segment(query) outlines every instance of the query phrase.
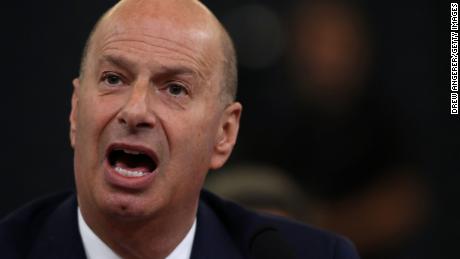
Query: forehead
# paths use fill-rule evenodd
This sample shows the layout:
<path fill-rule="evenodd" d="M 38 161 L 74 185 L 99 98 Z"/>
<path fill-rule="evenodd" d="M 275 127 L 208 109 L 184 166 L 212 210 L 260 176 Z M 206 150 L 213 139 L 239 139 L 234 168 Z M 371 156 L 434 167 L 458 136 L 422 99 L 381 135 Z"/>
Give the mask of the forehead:
<path fill-rule="evenodd" d="M 221 47 L 219 28 L 208 13 L 196 6 L 185 8 L 182 4 L 175 6 L 170 6 L 160 3 L 168 3 L 172 1 L 160 1 L 151 3 L 148 1 L 131 1 L 135 4 L 124 4 L 129 1 L 120 1 L 122 2 L 106 14 L 96 29 L 89 47 L 97 52 L 111 51 L 123 49 L 132 52 L 141 51 L 143 56 L 147 59 L 153 56 L 160 58 L 165 55 L 172 59 L 188 62 L 201 69 L 210 69 L 224 59 Z M 193 1 L 173 1 L 171 2 L 188 3 Z M 195 9 L 195 15 L 190 11 Z M 148 6 L 143 2 L 149 2 Z"/>

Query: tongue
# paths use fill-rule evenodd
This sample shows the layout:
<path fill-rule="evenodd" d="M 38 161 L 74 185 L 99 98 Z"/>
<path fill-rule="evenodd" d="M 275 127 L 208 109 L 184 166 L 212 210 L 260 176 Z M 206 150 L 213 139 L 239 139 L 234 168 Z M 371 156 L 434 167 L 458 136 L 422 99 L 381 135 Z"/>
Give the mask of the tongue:
<path fill-rule="evenodd" d="M 131 171 L 139 171 L 145 173 L 151 173 L 149 166 L 147 164 L 137 163 L 136 164 L 123 161 L 117 161 L 115 164 L 116 167 L 118 167 Z"/>

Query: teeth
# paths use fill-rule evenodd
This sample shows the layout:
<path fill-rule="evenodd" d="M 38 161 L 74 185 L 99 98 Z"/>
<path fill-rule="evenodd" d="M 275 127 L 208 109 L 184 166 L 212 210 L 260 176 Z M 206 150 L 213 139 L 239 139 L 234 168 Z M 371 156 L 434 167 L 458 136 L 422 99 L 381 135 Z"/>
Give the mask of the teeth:
<path fill-rule="evenodd" d="M 121 175 L 122 175 L 126 177 L 141 177 L 145 175 L 146 175 L 146 173 L 139 171 L 132 171 L 119 167 L 115 167 L 115 171 Z"/>
<path fill-rule="evenodd" d="M 140 152 L 131 150 L 123 149 L 124 152 L 128 154 L 130 154 L 137 155 L 142 153 Z"/>

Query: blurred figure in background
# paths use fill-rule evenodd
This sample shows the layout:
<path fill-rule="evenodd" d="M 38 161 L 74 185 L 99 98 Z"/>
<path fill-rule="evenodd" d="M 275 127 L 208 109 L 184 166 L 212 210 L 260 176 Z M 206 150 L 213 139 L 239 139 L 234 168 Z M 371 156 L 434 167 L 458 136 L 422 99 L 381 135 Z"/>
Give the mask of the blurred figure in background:
<path fill-rule="evenodd" d="M 293 173 L 298 181 L 308 193 L 311 200 L 309 209 L 312 223 L 338 232 L 352 239 L 364 258 L 423 258 L 420 247 L 413 249 L 411 242 L 423 229 L 429 216 L 430 192 L 425 183 L 414 149 L 405 138 L 405 124 L 401 120 L 398 107 L 391 105 L 392 99 L 379 93 L 381 87 L 388 87 L 388 82 L 382 79 L 379 69 L 383 66 L 375 51 L 382 51 L 375 42 L 375 28 L 361 6 L 355 3 L 340 1 L 309 1 L 295 5 L 289 16 L 289 47 L 287 52 L 288 72 L 292 82 L 294 96 L 292 110 L 297 115 L 286 135 L 284 150 L 289 150 L 280 160 L 284 168 Z"/>
<path fill-rule="evenodd" d="M 255 1 L 242 1 L 230 8 L 224 17 L 231 34 L 235 35 L 237 52 L 240 56 L 240 80 L 242 101 L 246 103 L 241 140 L 232 159 L 236 162 L 247 161 L 260 164 L 270 163 L 288 175 L 303 192 L 300 199 L 293 198 L 285 204 L 299 203 L 305 217 L 296 218 L 323 227 L 331 229 L 351 238 L 365 259 L 391 258 L 431 258 L 425 241 L 431 218 L 431 186 L 426 177 L 426 155 L 423 150 L 429 148 L 421 131 L 430 132 L 427 124 L 416 124 L 418 118 L 409 104 L 416 104 L 423 92 L 415 92 L 413 84 L 419 89 L 429 89 L 429 79 L 410 77 L 411 73 L 425 71 L 425 59 L 428 54 L 424 51 L 421 30 L 428 32 L 425 28 L 406 30 L 414 19 L 424 17 L 425 5 L 414 6 L 401 4 L 397 7 L 391 4 L 333 0 L 325 1 L 267 1 L 263 3 Z M 213 176 L 235 178 L 231 186 L 212 185 L 215 191 L 229 189 L 233 199 L 254 208 L 253 200 L 262 201 L 261 196 L 269 197 L 271 201 L 277 200 L 280 186 L 274 185 L 262 191 L 257 186 L 274 178 L 258 173 L 268 168 L 247 167 L 243 173 L 231 171 Z M 278 202 L 272 202 L 269 211 L 273 212 L 272 206 L 292 217 Z M 418 113 L 423 114 L 424 107 L 417 107 Z M 234 193 L 244 193 L 244 199 Z M 403 99 L 413 95 L 413 99 Z M 265 203 L 262 209 L 267 211 Z"/>
<path fill-rule="evenodd" d="M 370 41 L 370 33 L 366 22 L 362 14 L 348 4 L 336 1 L 313 1 L 295 8 L 294 17 L 291 29 L 292 40 L 288 54 L 291 60 L 292 75 L 296 80 L 296 90 L 304 102 L 330 112 L 344 113 L 356 105 L 357 99 L 361 97 L 364 85 L 369 77 L 372 51 Z"/>
<path fill-rule="evenodd" d="M 266 165 L 258 164 L 240 164 L 219 171 L 209 175 L 205 185 L 207 189 L 214 192 L 224 198 L 234 201 L 248 208 L 262 212 L 294 219 L 301 221 L 307 221 L 307 207 L 308 202 L 303 190 L 294 180 L 289 177 L 289 174 L 278 168 Z"/>

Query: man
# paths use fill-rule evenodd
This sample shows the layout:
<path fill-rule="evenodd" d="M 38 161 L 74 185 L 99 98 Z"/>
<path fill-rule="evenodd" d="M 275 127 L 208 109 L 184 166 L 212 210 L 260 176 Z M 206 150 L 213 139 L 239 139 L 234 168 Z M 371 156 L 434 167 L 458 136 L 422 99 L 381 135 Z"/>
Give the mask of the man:
<path fill-rule="evenodd" d="M 70 140 L 75 153 L 74 166 L 77 194 L 62 194 L 34 202 L 3 220 L 0 227 L 0 249 L 2 258 L 253 258 L 281 258 L 291 256 L 298 258 L 355 258 L 354 250 L 348 243 L 340 238 L 283 219 L 258 216 L 201 190 L 207 171 L 221 167 L 229 156 L 236 141 L 242 105 L 234 100 L 236 93 L 236 73 L 234 52 L 230 38 L 215 17 L 200 2 L 193 0 L 125 0 L 118 3 L 104 15 L 95 27 L 87 43 L 82 60 L 79 78 L 75 79 L 70 118 Z"/>

